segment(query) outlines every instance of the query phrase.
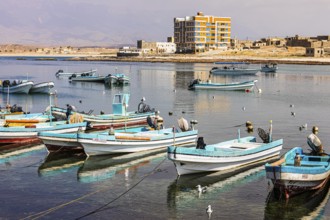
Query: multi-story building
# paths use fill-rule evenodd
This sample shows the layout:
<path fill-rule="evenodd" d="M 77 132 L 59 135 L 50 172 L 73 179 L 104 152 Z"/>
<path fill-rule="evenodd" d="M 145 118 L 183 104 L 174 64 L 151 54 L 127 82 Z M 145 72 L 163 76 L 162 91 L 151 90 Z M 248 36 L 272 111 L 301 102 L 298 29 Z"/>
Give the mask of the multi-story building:
<path fill-rule="evenodd" d="M 190 52 L 195 53 L 218 49 L 226 49 L 230 46 L 231 30 L 231 17 L 225 17 L 205 16 L 202 12 L 198 12 L 196 16 L 188 16 L 184 18 L 174 18 L 174 41 L 177 47 L 177 52 Z"/>

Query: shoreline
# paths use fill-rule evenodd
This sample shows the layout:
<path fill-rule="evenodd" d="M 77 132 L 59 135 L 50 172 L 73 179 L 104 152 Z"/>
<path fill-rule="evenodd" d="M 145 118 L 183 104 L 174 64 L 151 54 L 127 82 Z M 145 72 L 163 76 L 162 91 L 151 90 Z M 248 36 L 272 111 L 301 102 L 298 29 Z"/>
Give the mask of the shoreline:
<path fill-rule="evenodd" d="M 118 57 L 115 55 L 111 56 L 107 55 L 93 54 L 18 54 L 1 54 L 0 57 L 17 57 L 17 59 L 24 59 L 24 57 L 36 57 L 40 60 L 56 60 L 57 57 L 70 57 L 64 60 L 69 61 L 102 61 L 125 62 L 133 62 L 170 63 L 203 63 L 226 62 L 248 62 L 254 64 L 276 63 L 281 64 L 289 64 L 312 65 L 330 65 L 330 57 L 314 58 L 316 57 L 268 57 L 248 56 L 244 56 L 208 55 L 201 54 L 199 55 L 185 54 L 187 55 L 179 54 L 163 55 L 151 56 L 153 55 L 134 57 Z"/>

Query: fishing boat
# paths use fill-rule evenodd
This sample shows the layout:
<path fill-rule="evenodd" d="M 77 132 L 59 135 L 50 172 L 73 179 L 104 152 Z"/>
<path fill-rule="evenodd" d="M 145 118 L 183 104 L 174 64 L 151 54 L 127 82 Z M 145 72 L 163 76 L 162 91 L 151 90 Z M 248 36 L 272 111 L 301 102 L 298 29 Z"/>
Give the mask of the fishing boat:
<path fill-rule="evenodd" d="M 23 141 L 28 140 L 38 139 L 38 132 L 45 131 L 47 131 L 57 133 L 65 133 L 76 132 L 79 130 L 85 130 L 87 125 L 87 123 L 85 122 L 69 124 L 68 125 L 66 121 L 58 121 L 56 122 L 38 123 L 34 125 L 21 126 L 11 127 L 0 127 L 0 143 L 4 144 L 15 143 L 19 143 Z"/>
<path fill-rule="evenodd" d="M 256 75 L 260 70 L 261 69 L 249 68 L 249 63 L 243 62 L 214 62 L 215 65 L 210 71 L 211 74 L 220 75 Z"/>
<path fill-rule="evenodd" d="M 330 158 L 328 155 L 320 156 L 314 156 L 304 153 L 302 147 L 295 147 L 287 152 L 284 157 L 277 161 L 271 164 L 267 163 L 265 166 L 267 178 L 271 180 L 274 186 L 278 193 L 284 195 L 287 199 L 290 197 L 307 191 L 316 190 L 322 187 L 326 184 L 329 179 L 330 171 Z"/>
<path fill-rule="evenodd" d="M 105 79 L 105 83 L 107 84 L 111 84 L 122 85 L 129 84 L 130 82 L 130 78 L 125 75 L 121 73 L 117 73 L 115 74 L 109 74 L 107 78 Z"/>
<path fill-rule="evenodd" d="M 58 70 L 55 74 L 56 77 L 65 76 L 65 77 L 69 77 L 73 75 L 80 76 L 82 74 L 93 74 L 97 72 L 97 69 L 92 69 L 87 71 L 75 72 L 64 72 L 64 71 L 60 69 L 61 70 Z"/>
<path fill-rule="evenodd" d="M 86 154 L 91 156 L 94 155 L 117 154 L 124 153 L 130 153 L 156 149 L 159 148 L 164 148 L 171 145 L 179 146 L 184 145 L 189 145 L 194 144 L 197 137 L 198 130 L 179 131 L 174 128 L 164 128 L 164 129 L 145 131 L 146 132 L 130 133 L 115 133 L 115 135 L 111 135 L 107 134 L 106 135 L 92 134 L 81 134 L 78 139 L 78 141 L 83 147 Z"/>
<path fill-rule="evenodd" d="M 0 92 L 4 93 L 15 94 L 28 94 L 34 83 L 32 81 L 20 80 L 14 80 L 11 82 L 8 80 L 3 80 L 5 81 L 0 81 Z"/>
<path fill-rule="evenodd" d="M 192 173 L 222 171 L 237 168 L 242 168 L 266 159 L 277 157 L 282 149 L 283 139 L 273 141 L 265 140 L 262 142 L 257 142 L 256 137 L 252 136 L 241 138 L 239 133 L 238 138 L 231 140 L 214 144 L 206 145 L 202 137 L 198 137 L 197 146 L 185 148 L 177 146 L 170 146 L 167 151 L 169 159 L 174 162 L 178 175 L 193 174 Z"/>
<path fill-rule="evenodd" d="M 158 113 L 154 108 L 150 108 L 150 106 L 146 104 L 144 99 L 142 99 L 138 106 L 138 110 L 134 112 L 127 111 L 127 108 L 129 101 L 130 94 L 116 94 L 113 99 L 112 106 L 113 114 L 106 114 L 92 115 L 93 110 L 88 111 L 91 113 L 78 112 L 80 114 L 83 116 L 84 121 L 88 122 L 92 128 L 97 129 L 106 129 L 111 127 L 116 128 L 130 127 L 134 126 L 147 125 L 147 117 L 149 116 L 154 119 Z M 66 109 L 52 106 L 51 109 L 52 113 L 56 118 L 61 119 L 66 119 Z M 72 114 L 76 113 L 77 111 L 72 111 Z"/>
<path fill-rule="evenodd" d="M 69 80 L 75 82 L 75 81 L 86 82 L 103 82 L 104 84 L 106 76 L 98 75 L 95 74 L 97 73 L 83 73 L 80 75 L 73 74 L 73 75 L 69 77 Z"/>
<path fill-rule="evenodd" d="M 207 89 L 229 91 L 250 91 L 254 89 L 255 83 L 259 80 L 254 80 L 242 82 L 221 83 L 213 83 L 209 81 L 205 82 L 204 82 L 199 79 L 196 79 L 192 81 L 188 87 L 188 89 L 192 90 L 201 89 Z"/>
<path fill-rule="evenodd" d="M 29 91 L 29 93 L 39 93 L 50 94 L 50 89 L 54 87 L 54 82 L 41 82 L 43 83 L 38 83 L 33 85 Z"/>
<path fill-rule="evenodd" d="M 38 123 L 47 122 L 55 119 L 55 117 L 45 113 L 29 113 L 27 114 L 11 114 L 4 116 L 4 126 L 8 127 L 15 126 L 20 126 L 33 125 Z"/>
<path fill-rule="evenodd" d="M 21 106 L 18 106 L 15 104 L 11 106 L 8 102 L 5 107 L 1 108 L 0 106 L 0 119 L 4 119 L 6 116 L 11 115 L 20 115 L 24 113 L 24 112 Z M 9 97 L 6 98 L 9 99 Z M 7 95 L 9 95 L 8 93 Z"/>
<path fill-rule="evenodd" d="M 278 67 L 276 63 L 269 63 L 271 64 L 266 64 L 261 67 L 261 72 L 268 73 L 276 73 L 276 72 L 278 69 Z"/>
<path fill-rule="evenodd" d="M 63 133 L 43 132 L 39 132 L 38 137 L 43 143 L 46 147 L 49 153 L 50 152 L 58 152 L 62 151 L 75 152 L 84 152 L 82 145 L 78 142 L 78 138 L 82 137 L 81 136 L 81 132 L 71 133 Z M 131 128 L 117 129 L 113 130 L 114 134 L 118 132 L 135 133 L 139 132 L 148 131 L 146 127 L 129 127 Z M 103 135 L 107 135 L 107 134 L 112 131 L 104 131 L 100 132 L 94 132 L 93 134 Z"/>

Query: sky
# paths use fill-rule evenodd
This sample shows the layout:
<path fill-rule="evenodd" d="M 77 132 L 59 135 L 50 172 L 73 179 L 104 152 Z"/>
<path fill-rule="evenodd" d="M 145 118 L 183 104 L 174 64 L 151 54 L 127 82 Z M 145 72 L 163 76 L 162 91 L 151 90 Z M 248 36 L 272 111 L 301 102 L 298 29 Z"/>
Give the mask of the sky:
<path fill-rule="evenodd" d="M 0 0 L 0 44 L 48 45 L 55 46 L 94 46 L 135 45 L 137 40 L 165 42 L 168 36 L 173 36 L 173 20 L 176 16 L 180 18 L 196 15 L 198 11 L 208 15 L 222 17 L 232 17 L 232 38 L 256 40 L 265 37 L 282 37 L 298 35 L 305 36 L 330 35 L 330 0 Z"/>

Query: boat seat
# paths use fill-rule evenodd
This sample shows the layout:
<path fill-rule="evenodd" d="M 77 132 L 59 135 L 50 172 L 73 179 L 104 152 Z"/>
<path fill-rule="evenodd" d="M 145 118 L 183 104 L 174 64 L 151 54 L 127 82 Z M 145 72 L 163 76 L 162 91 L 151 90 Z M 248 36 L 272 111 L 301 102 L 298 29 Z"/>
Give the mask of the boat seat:
<path fill-rule="evenodd" d="M 329 166 L 329 162 L 312 161 L 307 161 L 303 160 L 299 163 L 301 163 L 301 166 L 327 166 L 325 167 Z M 294 165 L 294 161 L 292 160 L 288 160 L 290 161 L 287 161 L 286 165 Z"/>
<path fill-rule="evenodd" d="M 313 161 L 301 161 L 301 165 L 306 166 L 329 166 L 329 162 L 325 162 Z"/>

